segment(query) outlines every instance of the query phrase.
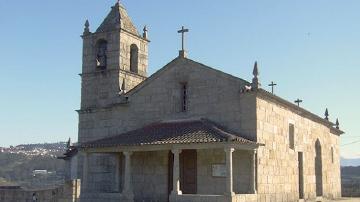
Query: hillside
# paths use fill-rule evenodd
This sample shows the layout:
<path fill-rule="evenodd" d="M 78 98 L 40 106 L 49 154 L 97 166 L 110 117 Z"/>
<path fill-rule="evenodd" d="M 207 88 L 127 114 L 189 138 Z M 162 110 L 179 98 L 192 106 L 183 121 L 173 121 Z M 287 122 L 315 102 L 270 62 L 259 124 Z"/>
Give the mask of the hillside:
<path fill-rule="evenodd" d="M 66 147 L 66 143 L 55 143 L 53 144 L 39 144 L 23 145 L 19 145 L 15 147 L 5 148 L 0 148 L 0 184 L 16 184 L 21 185 L 27 187 L 36 187 L 54 184 L 59 182 L 63 179 L 64 173 L 64 162 L 55 158 L 64 152 Z M 45 174 L 40 176 L 33 173 L 34 170 L 45 170 L 48 172 Z"/>
<path fill-rule="evenodd" d="M 360 166 L 360 158 L 351 159 L 341 158 L 341 166 Z"/>
<path fill-rule="evenodd" d="M 360 166 L 356 167 L 349 166 L 351 167 L 343 167 L 341 168 L 342 188 L 342 192 L 343 196 L 354 197 L 360 197 Z"/>

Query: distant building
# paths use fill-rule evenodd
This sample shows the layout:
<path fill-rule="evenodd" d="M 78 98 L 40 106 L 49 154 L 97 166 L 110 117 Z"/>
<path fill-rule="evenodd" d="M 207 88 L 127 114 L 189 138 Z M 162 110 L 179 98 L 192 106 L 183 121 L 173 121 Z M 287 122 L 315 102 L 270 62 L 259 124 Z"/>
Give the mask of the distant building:
<path fill-rule="evenodd" d="M 87 21 L 83 36 L 83 53 L 81 105 L 79 112 L 79 173 L 82 180 L 81 202 L 119 201 L 134 202 L 151 201 L 168 202 L 190 202 L 194 201 L 223 202 L 250 202 L 261 201 L 294 202 L 300 199 L 313 200 L 333 199 L 341 197 L 339 136 L 344 133 L 333 123 L 281 98 L 261 89 L 257 63 L 253 70 L 253 80 L 249 82 L 189 59 L 184 48 L 179 52 L 179 56 L 151 76 L 147 77 L 149 39 L 146 26 L 141 36 L 122 5 L 117 3 L 96 31 L 91 32 Z M 183 34 L 189 30 L 184 28 L 178 32 Z M 214 49 L 218 42 L 214 41 Z"/>
<path fill-rule="evenodd" d="M 42 175 L 43 176 L 48 174 L 48 171 L 46 170 L 33 170 L 32 175 L 33 173 L 33 177 L 34 176 Z"/>

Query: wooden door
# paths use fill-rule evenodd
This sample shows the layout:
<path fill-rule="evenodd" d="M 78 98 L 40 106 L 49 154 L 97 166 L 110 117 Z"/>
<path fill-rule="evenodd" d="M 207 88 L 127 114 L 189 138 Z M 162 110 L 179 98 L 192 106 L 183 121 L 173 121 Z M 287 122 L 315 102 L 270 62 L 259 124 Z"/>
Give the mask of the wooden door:
<path fill-rule="evenodd" d="M 197 192 L 197 154 L 196 150 L 183 150 L 180 155 L 180 186 L 183 194 L 196 194 Z"/>

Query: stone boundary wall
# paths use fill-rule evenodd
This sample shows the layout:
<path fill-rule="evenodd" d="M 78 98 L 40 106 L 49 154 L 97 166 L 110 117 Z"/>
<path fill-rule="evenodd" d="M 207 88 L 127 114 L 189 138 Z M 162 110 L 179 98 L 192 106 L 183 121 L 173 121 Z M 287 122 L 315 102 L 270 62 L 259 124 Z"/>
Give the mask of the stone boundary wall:
<path fill-rule="evenodd" d="M 32 197 L 35 192 L 39 202 L 79 202 L 80 186 L 79 180 L 75 180 L 71 181 L 65 183 L 64 185 L 57 188 L 52 189 L 38 190 L 26 190 L 22 188 L 16 189 L 0 189 L 0 202 L 33 202 Z"/>

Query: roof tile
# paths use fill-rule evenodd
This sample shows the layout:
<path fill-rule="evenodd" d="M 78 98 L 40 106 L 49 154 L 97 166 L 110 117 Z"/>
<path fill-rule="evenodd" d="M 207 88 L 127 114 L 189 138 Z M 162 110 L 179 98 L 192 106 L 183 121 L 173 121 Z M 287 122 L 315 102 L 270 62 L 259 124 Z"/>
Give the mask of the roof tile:
<path fill-rule="evenodd" d="M 257 145 L 257 143 L 249 140 L 236 134 L 227 131 L 222 127 L 207 119 L 200 119 L 198 120 L 188 120 L 164 122 L 160 122 L 148 125 L 139 129 L 127 132 L 119 135 L 85 143 L 80 146 L 83 148 L 108 147 L 123 146 L 132 146 L 153 145 L 176 144 L 206 143 L 221 142 L 235 142 L 240 144 Z"/>

